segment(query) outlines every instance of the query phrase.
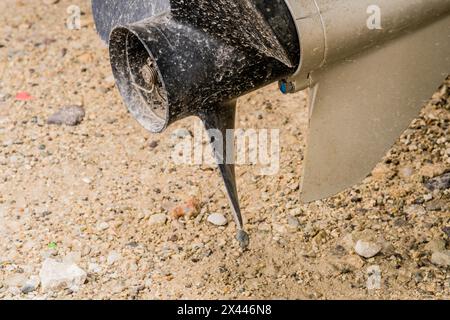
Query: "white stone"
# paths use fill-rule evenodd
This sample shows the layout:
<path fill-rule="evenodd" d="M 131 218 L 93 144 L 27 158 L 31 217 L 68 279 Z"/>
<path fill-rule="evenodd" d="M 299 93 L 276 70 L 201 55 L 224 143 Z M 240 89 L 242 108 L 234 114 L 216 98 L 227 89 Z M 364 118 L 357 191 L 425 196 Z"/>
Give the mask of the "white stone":
<path fill-rule="evenodd" d="M 446 250 L 446 251 L 439 252 L 435 252 L 432 254 L 431 261 L 434 264 L 439 266 L 448 267 L 450 266 L 450 250 Z"/>
<path fill-rule="evenodd" d="M 25 283 L 22 287 L 21 289 L 22 293 L 27 294 L 36 291 L 40 284 L 40 280 L 38 276 L 31 276 Z"/>
<path fill-rule="evenodd" d="M 210 215 L 209 216 L 207 219 L 208 222 L 214 225 L 219 226 L 224 226 L 228 224 L 228 220 L 227 219 L 224 215 L 216 213 L 214 213 Z"/>
<path fill-rule="evenodd" d="M 91 184 L 92 182 L 92 180 L 90 178 L 86 177 L 82 179 L 83 182 L 87 184 Z"/>
<path fill-rule="evenodd" d="M 400 168 L 398 173 L 401 178 L 407 180 L 411 178 L 412 177 L 414 173 L 414 169 L 411 167 L 404 167 Z"/>
<path fill-rule="evenodd" d="M 354 249 L 357 254 L 365 258 L 371 258 L 377 255 L 382 249 L 380 245 L 373 242 L 358 240 L 356 244 Z"/>
<path fill-rule="evenodd" d="M 105 231 L 106 230 L 110 227 L 108 223 L 106 222 L 102 222 L 97 225 L 97 230 L 101 231 Z"/>
<path fill-rule="evenodd" d="M 165 225 L 167 221 L 167 216 L 164 214 L 154 214 L 156 215 L 152 215 L 149 219 L 149 224 L 152 225 L 157 226 L 161 225 Z"/>
<path fill-rule="evenodd" d="M 102 270 L 99 264 L 95 263 L 89 263 L 88 268 L 88 272 L 91 273 L 97 274 L 101 273 Z"/>
<path fill-rule="evenodd" d="M 108 256 L 107 259 L 108 266 L 109 265 L 111 265 L 115 263 L 121 259 L 122 258 L 120 254 L 119 253 L 115 251 L 111 251 Z"/>
<path fill-rule="evenodd" d="M 86 280 L 87 275 L 85 271 L 80 268 L 75 264 L 62 263 L 50 258 L 45 260 L 40 271 L 39 275 L 43 291 L 52 291 L 60 289 L 68 288 L 76 292 L 82 284 L 83 285 Z"/>

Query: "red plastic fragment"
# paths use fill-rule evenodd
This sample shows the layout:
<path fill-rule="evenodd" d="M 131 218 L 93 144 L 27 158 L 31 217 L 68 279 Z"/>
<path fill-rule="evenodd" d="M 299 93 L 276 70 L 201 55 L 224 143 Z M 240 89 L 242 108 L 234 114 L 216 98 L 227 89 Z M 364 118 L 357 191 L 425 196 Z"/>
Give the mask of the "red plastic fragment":
<path fill-rule="evenodd" d="M 28 101 L 34 98 L 27 92 L 18 92 L 16 95 L 15 99 L 18 101 Z"/>

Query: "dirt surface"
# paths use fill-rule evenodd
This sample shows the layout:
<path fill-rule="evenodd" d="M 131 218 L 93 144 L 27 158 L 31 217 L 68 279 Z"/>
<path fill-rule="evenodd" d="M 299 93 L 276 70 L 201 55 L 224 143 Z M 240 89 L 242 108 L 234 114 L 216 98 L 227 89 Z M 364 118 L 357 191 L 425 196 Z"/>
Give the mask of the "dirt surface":
<path fill-rule="evenodd" d="M 307 118 L 306 95 L 281 96 L 273 85 L 239 99 L 239 128 L 281 128 L 281 170 L 278 175 L 260 177 L 253 167 L 238 167 L 238 177 L 243 211 L 252 241 L 248 251 L 242 252 L 234 239 L 235 227 L 231 221 L 226 227 L 216 227 L 206 221 L 211 213 L 229 215 L 228 205 L 218 171 L 208 166 L 178 166 L 169 161 L 174 145 L 173 131 L 178 128 L 192 129 L 198 120 L 189 118 L 177 124 L 161 135 L 148 134 L 128 115 L 115 88 L 110 69 L 107 50 L 96 34 L 88 1 L 37 1 L 1 0 L 0 6 L 0 207 L 0 299 L 78 298 L 87 299 L 270 298 L 307 299 L 366 298 L 409 299 L 450 298 L 450 268 L 443 263 L 448 248 L 450 231 L 450 194 L 448 189 L 429 191 L 424 184 L 427 179 L 443 175 L 450 168 L 449 105 L 449 83 L 440 90 L 373 173 L 363 184 L 330 199 L 306 205 L 299 203 L 299 189 Z M 30 279 L 38 279 L 47 258 L 74 264 L 87 273 L 80 286 L 63 286 L 59 289 L 47 290 L 38 282 L 24 290 Z M 83 106 L 86 113 L 83 121 L 77 126 L 48 125 L 46 120 L 61 108 L 73 105 Z M 192 219 L 173 219 L 170 213 L 176 206 L 193 197 L 200 199 L 200 213 Z M 66 29 L 67 9 L 73 3 L 83 10 L 81 31 Z M 380 252 L 373 258 L 362 258 L 354 250 L 357 240 L 363 240 Z M 369 270 L 380 270 L 382 280 L 374 290 L 368 290 L 367 282 L 373 276 Z M 22 96 L 15 95 L 27 91 L 32 99 Z"/>

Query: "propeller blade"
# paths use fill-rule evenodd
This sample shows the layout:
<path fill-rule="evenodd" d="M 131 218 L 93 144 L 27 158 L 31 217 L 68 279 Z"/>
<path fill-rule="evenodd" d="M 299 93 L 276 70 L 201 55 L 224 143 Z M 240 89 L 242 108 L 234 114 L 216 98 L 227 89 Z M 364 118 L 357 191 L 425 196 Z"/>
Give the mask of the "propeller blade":
<path fill-rule="evenodd" d="M 418 114 L 423 105 L 437 89 L 448 74 L 450 67 L 450 40 L 450 15 L 423 28 L 386 43 L 376 48 L 340 62 L 312 76 L 313 81 L 317 83 L 316 87 L 312 90 L 309 133 L 302 185 L 302 200 L 308 202 L 329 197 L 360 182 L 367 176 Z"/>
<path fill-rule="evenodd" d="M 237 239 L 243 249 L 247 248 L 249 244 L 249 236 L 244 230 L 244 226 L 239 201 L 235 171 L 235 147 L 234 136 L 236 112 L 236 101 L 231 101 L 220 105 L 216 108 L 207 109 L 200 114 L 200 117 L 203 121 L 209 136 L 211 145 L 221 174 L 225 185 L 233 217 L 237 226 Z"/>

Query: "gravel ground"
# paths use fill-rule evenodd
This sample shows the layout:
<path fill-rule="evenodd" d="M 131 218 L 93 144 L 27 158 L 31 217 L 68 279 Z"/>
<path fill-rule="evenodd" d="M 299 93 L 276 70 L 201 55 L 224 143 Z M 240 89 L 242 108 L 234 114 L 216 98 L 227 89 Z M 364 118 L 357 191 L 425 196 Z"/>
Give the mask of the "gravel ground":
<path fill-rule="evenodd" d="M 253 167 L 238 167 L 238 176 L 243 210 L 252 240 L 249 251 L 242 252 L 234 240 L 235 227 L 233 222 L 218 228 L 207 221 L 211 214 L 228 215 L 228 204 L 217 169 L 205 166 L 176 166 L 169 161 L 173 145 L 173 131 L 178 128 L 192 129 L 197 120 L 188 119 L 177 124 L 161 135 L 148 134 L 128 115 L 114 86 L 106 48 L 96 36 L 88 1 L 29 1 L 1 0 L 0 6 L 0 225 L 0 299 L 184 299 L 251 298 L 326 299 L 346 298 L 425 299 L 450 299 L 449 248 L 450 224 L 450 196 L 447 172 L 450 168 L 450 126 L 449 82 L 444 85 L 372 174 L 360 185 L 333 198 L 306 205 L 299 203 L 298 185 L 301 174 L 307 113 L 304 93 L 282 97 L 273 85 L 239 100 L 239 128 L 281 128 L 281 171 L 277 176 L 259 177 Z M 67 6 L 78 4 L 83 12 L 81 30 L 68 30 L 65 26 Z M 55 125 L 55 113 L 65 106 L 72 111 L 71 117 L 58 120 L 71 125 Z M 174 218 L 176 207 L 184 203 L 192 217 Z"/>

